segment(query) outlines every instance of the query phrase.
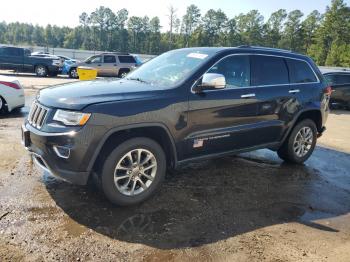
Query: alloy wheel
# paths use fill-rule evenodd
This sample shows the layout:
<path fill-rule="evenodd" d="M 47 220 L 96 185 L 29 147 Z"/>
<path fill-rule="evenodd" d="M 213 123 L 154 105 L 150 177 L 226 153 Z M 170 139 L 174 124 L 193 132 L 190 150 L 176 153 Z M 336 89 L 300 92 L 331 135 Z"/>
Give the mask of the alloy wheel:
<path fill-rule="evenodd" d="M 143 192 L 148 189 L 154 180 L 157 172 L 157 161 L 153 153 L 146 149 L 139 148 L 130 151 L 125 154 L 118 162 L 114 171 L 114 181 L 115 185 L 119 192 L 124 195 L 131 196 L 137 195 Z"/>
<path fill-rule="evenodd" d="M 308 153 L 312 146 L 314 137 L 312 130 L 310 127 L 304 127 L 300 129 L 296 136 L 294 140 L 293 147 L 294 152 L 299 158 L 304 157 Z"/>

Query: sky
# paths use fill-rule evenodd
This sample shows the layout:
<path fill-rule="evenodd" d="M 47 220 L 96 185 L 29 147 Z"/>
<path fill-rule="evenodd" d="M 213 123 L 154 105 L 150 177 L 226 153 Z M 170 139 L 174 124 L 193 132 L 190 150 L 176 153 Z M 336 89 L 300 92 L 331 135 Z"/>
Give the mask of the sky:
<path fill-rule="evenodd" d="M 267 19 L 272 12 L 282 8 L 288 10 L 300 9 L 305 15 L 316 9 L 323 13 L 328 5 L 330 5 L 331 0 L 204 0 L 130 0 L 126 1 L 118 0 L 101 0 L 97 1 L 79 0 L 61 0 L 57 1 L 47 0 L 36 0 L 32 1 L 24 0 L 19 0 L 13 1 L 1 0 L 0 21 L 10 22 L 14 22 L 18 21 L 46 26 L 47 24 L 73 27 L 79 24 L 79 16 L 83 11 L 90 13 L 100 6 L 108 7 L 115 12 L 120 9 L 125 8 L 129 11 L 129 16 L 148 16 L 150 17 L 157 16 L 161 19 L 162 31 L 168 30 L 168 10 L 171 5 L 177 9 L 177 16 L 180 18 L 185 14 L 187 5 L 194 4 L 198 6 L 203 14 L 210 9 L 222 9 L 226 14 L 230 18 L 242 13 L 246 13 L 255 8 Z M 350 0 L 345 1 L 350 7 Z"/>

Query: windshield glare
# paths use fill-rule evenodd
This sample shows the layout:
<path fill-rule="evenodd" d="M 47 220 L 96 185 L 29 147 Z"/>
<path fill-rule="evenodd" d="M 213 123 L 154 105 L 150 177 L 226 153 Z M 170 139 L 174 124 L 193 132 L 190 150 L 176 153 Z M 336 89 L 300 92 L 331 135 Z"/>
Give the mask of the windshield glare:
<path fill-rule="evenodd" d="M 126 79 L 134 79 L 145 82 L 151 84 L 155 84 L 163 87 L 164 88 L 170 88 L 176 84 L 179 83 L 211 57 L 214 53 L 214 51 L 209 50 L 201 51 L 203 50 L 183 49 L 175 50 L 163 54 L 149 61 L 134 71 L 129 74 Z"/>

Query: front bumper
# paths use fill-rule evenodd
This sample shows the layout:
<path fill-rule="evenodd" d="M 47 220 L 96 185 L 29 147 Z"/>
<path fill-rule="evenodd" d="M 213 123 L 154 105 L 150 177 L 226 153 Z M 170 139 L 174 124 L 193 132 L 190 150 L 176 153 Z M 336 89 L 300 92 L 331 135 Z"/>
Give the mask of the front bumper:
<path fill-rule="evenodd" d="M 94 146 L 93 141 L 88 138 L 90 138 L 83 130 L 79 132 L 59 133 L 48 133 L 42 132 L 32 127 L 29 123 L 25 123 L 22 127 L 22 142 L 25 147 L 31 154 L 34 164 L 41 173 L 48 173 L 71 183 L 81 185 L 86 185 L 91 171 L 87 168 L 91 158 L 90 151 L 90 145 Z M 54 149 L 55 145 L 68 147 L 70 151 L 69 158 L 63 158 L 58 156 Z"/>
<path fill-rule="evenodd" d="M 49 73 L 58 73 L 62 71 L 62 67 L 53 65 L 49 65 L 51 66 L 48 66 L 48 69 Z"/>

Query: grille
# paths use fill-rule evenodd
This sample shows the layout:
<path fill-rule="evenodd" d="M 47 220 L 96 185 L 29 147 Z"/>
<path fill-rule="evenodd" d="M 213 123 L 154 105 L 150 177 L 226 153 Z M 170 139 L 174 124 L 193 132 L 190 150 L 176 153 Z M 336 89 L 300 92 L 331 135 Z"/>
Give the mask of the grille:
<path fill-rule="evenodd" d="M 29 123 L 33 126 L 39 129 L 41 128 L 45 121 L 47 116 L 48 110 L 47 108 L 41 105 L 36 102 L 34 102 L 29 113 L 28 120 Z"/>

